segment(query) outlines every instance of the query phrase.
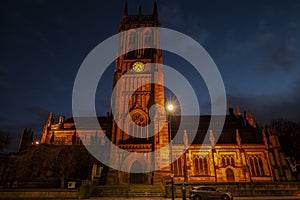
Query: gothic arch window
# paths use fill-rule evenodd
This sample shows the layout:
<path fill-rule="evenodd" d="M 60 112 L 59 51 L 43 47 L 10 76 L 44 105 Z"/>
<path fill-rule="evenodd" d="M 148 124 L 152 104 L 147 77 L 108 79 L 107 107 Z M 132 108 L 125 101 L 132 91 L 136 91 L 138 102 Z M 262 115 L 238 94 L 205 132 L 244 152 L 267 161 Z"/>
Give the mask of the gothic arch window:
<path fill-rule="evenodd" d="M 136 44 L 136 34 L 132 32 L 132 33 L 129 34 L 129 45 L 132 46 L 132 45 L 135 46 Z"/>
<path fill-rule="evenodd" d="M 260 155 L 250 155 L 249 157 L 250 171 L 253 177 L 254 176 L 263 176 L 265 175 L 263 165 L 263 163 Z"/>
<path fill-rule="evenodd" d="M 144 41 L 142 41 L 144 49 L 143 48 L 144 56 L 147 58 L 151 58 L 151 55 L 152 57 L 154 51 L 153 48 L 149 48 L 152 46 L 153 46 L 153 34 L 152 36 L 151 31 L 146 31 L 143 33 L 143 37 L 142 40 Z"/>
<path fill-rule="evenodd" d="M 262 160 L 261 158 L 258 159 L 259 165 L 260 167 L 261 165 L 260 169 L 260 173 L 262 176 L 265 175 L 264 172 Z"/>
<path fill-rule="evenodd" d="M 226 166 L 226 162 L 225 157 L 222 157 L 221 161 L 222 159 L 222 166 Z"/>
<path fill-rule="evenodd" d="M 227 182 L 234 182 L 235 180 L 234 173 L 232 169 L 228 168 L 226 171 L 226 176 Z"/>
<path fill-rule="evenodd" d="M 147 138 L 148 136 L 148 130 L 146 126 L 147 124 L 147 117 L 142 114 L 138 112 L 134 112 L 136 113 L 131 114 L 131 119 L 132 119 L 129 124 L 129 127 L 130 135 L 134 137 L 143 138 Z"/>
<path fill-rule="evenodd" d="M 250 167 L 250 171 L 253 176 L 255 173 L 254 166 L 253 168 L 254 164 L 254 159 L 253 158 L 249 158 Z"/>
<path fill-rule="evenodd" d="M 200 156 L 197 155 L 193 156 L 193 161 L 194 169 L 193 173 L 195 176 L 200 175 L 209 175 L 209 168 L 208 157 L 206 156 Z"/>
<path fill-rule="evenodd" d="M 231 156 L 230 161 L 231 166 L 235 166 L 235 162 L 233 156 Z"/>
<path fill-rule="evenodd" d="M 150 33 L 148 32 L 146 32 L 144 36 L 144 45 L 145 47 L 149 47 L 152 43 L 152 39 Z"/>
<path fill-rule="evenodd" d="M 137 52 L 132 50 L 135 49 L 136 46 L 137 48 L 137 40 L 136 33 L 132 32 L 129 34 L 128 43 L 128 49 L 129 51 L 127 55 L 130 57 L 135 57 L 135 54 Z"/>
<path fill-rule="evenodd" d="M 231 166 L 235 166 L 235 164 L 234 155 L 230 154 L 226 155 L 222 155 L 221 157 L 221 161 L 222 167 Z"/>
<path fill-rule="evenodd" d="M 207 158 L 203 158 L 204 174 L 206 174 L 207 176 L 208 172 L 208 163 Z"/>
<path fill-rule="evenodd" d="M 199 168 L 200 165 L 198 164 L 199 162 L 199 157 L 196 157 L 193 159 L 195 168 L 194 169 L 194 174 L 199 174 L 200 169 Z"/>
<path fill-rule="evenodd" d="M 182 157 L 178 158 L 173 164 L 174 168 L 174 175 L 177 176 L 183 176 L 184 174 L 184 161 Z"/>

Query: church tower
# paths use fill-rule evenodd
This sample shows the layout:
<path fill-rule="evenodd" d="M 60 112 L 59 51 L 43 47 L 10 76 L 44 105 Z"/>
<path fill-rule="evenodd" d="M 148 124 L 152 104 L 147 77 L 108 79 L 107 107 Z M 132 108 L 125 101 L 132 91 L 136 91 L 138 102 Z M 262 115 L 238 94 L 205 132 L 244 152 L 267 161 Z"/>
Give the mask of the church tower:
<path fill-rule="evenodd" d="M 114 71 L 113 88 L 115 89 L 116 85 L 120 85 L 115 93 L 115 96 L 112 101 L 112 108 L 115 112 L 112 124 L 112 132 L 111 141 L 118 147 L 127 151 L 142 155 L 137 159 L 132 154 L 128 155 L 118 155 L 118 158 L 110 158 L 112 162 L 129 172 L 135 171 L 136 169 L 149 170 L 149 166 L 157 165 L 159 159 L 168 160 L 168 155 L 156 154 L 149 155 L 149 152 L 153 152 L 168 144 L 168 125 L 165 119 L 163 112 L 154 111 L 152 119 L 150 116 L 151 110 L 153 105 L 159 105 L 164 108 L 164 77 L 162 69 L 162 53 L 159 48 L 160 40 L 159 32 L 152 27 L 160 27 L 160 22 L 158 21 L 157 4 L 155 0 L 152 15 L 143 15 L 140 7 L 137 15 L 128 15 L 127 1 L 125 5 L 122 20 L 119 27 L 120 36 L 119 41 L 119 50 L 122 52 L 128 52 L 116 58 L 116 66 Z M 107 181 L 116 184 L 128 183 L 139 184 L 158 184 L 164 181 L 159 172 L 137 173 L 128 173 L 119 171 L 115 171 L 110 178 L 109 176 Z"/>

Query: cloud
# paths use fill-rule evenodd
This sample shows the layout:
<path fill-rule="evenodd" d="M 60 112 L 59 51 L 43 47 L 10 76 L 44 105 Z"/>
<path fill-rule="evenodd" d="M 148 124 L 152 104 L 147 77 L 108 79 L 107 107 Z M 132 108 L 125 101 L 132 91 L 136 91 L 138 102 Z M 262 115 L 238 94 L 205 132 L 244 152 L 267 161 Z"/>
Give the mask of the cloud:
<path fill-rule="evenodd" d="M 269 33 L 266 33 L 260 36 L 259 39 L 260 42 L 262 46 L 265 50 L 271 51 L 274 45 L 275 39 L 274 35 L 273 34 L 268 32 Z"/>
<path fill-rule="evenodd" d="M 10 81 L 8 77 L 10 76 L 10 75 L 14 70 L 12 68 L 2 64 L 0 64 L 0 88 L 4 89 L 8 89 L 12 88 L 11 79 Z"/>
<path fill-rule="evenodd" d="M 181 1 L 174 1 L 176 2 L 172 2 L 172 4 L 164 2 L 160 3 L 159 9 L 159 13 L 163 14 L 160 18 L 163 25 L 164 26 L 168 28 L 172 28 L 182 32 L 192 37 L 200 43 L 202 44 L 206 42 L 209 38 L 210 37 L 210 33 L 207 29 L 203 27 L 203 18 L 197 16 L 200 14 L 198 12 L 197 14 L 195 10 L 189 10 L 185 9 L 185 3 Z"/>
<path fill-rule="evenodd" d="M 39 138 L 41 135 L 44 125 L 46 122 L 49 116 L 50 111 L 41 107 L 33 105 L 26 107 L 26 111 L 27 111 L 29 115 L 33 115 L 28 122 L 21 124 L 22 128 L 28 128 L 32 129 L 36 138 Z M 58 120 L 58 117 L 56 117 L 56 120 Z"/>
<path fill-rule="evenodd" d="M 41 107 L 34 105 L 30 105 L 26 107 L 25 110 L 26 111 L 30 114 L 34 115 L 35 116 L 34 118 L 38 121 L 42 121 L 46 122 L 47 119 L 49 114 L 49 111 Z"/>
<path fill-rule="evenodd" d="M 182 26 L 185 24 L 186 20 L 184 20 L 184 11 L 181 6 L 179 1 L 174 1 L 176 2 L 172 2 L 172 4 L 165 2 L 160 3 L 159 8 L 158 6 L 159 11 L 162 15 L 161 20 L 163 25 L 168 26 L 175 27 Z"/>
<path fill-rule="evenodd" d="M 6 116 L 0 116 L 0 124 L 7 123 L 9 120 Z"/>
<path fill-rule="evenodd" d="M 300 121 L 300 108 L 299 104 L 300 100 L 300 73 L 297 79 L 293 81 L 289 88 L 285 91 L 275 95 L 258 95 L 238 97 L 239 96 L 228 95 L 228 99 L 234 104 L 238 104 L 241 108 L 242 111 L 250 109 L 252 112 L 255 120 L 260 124 L 268 124 L 271 120 L 275 119 L 284 118 L 295 121 Z"/>
<path fill-rule="evenodd" d="M 49 115 L 49 113 L 47 110 L 40 107 L 34 105 L 30 105 L 25 108 L 25 111 L 27 111 L 28 118 L 23 120 L 22 121 L 21 123 L 17 121 L 10 119 L 5 116 L 0 116 L 1 123 L 0 125 L 0 129 L 3 133 L 8 134 L 8 135 L 10 139 L 9 143 L 6 149 L 7 152 L 16 152 L 18 147 L 23 128 L 30 128 L 34 133 L 34 138 L 38 139 L 41 135 L 43 128 L 43 127 L 46 122 Z M 25 122 L 25 121 L 29 119 L 29 121 Z"/>
<path fill-rule="evenodd" d="M 288 41 L 285 41 L 277 48 L 272 52 L 269 58 L 266 63 L 266 67 L 269 68 L 277 67 L 278 68 L 284 69 L 288 69 L 292 68 L 297 58 L 297 51 L 294 47 L 292 43 Z"/>

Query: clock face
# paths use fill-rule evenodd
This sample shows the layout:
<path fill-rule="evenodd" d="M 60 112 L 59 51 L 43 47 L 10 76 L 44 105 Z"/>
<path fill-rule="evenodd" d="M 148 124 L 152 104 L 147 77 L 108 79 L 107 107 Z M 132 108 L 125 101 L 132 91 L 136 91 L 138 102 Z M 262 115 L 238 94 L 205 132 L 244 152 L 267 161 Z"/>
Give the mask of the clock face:
<path fill-rule="evenodd" d="M 144 69 L 144 63 L 137 61 L 139 62 L 135 62 L 132 66 L 132 70 L 136 72 L 142 72 Z"/>

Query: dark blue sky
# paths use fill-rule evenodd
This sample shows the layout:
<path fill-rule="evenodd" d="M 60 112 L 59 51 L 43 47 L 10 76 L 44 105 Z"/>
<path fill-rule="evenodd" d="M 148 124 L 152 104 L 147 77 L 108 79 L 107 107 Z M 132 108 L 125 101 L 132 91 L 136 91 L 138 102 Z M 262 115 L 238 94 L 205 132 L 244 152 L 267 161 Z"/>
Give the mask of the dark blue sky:
<path fill-rule="evenodd" d="M 71 99 L 73 83 L 77 72 L 83 60 L 92 49 L 108 37 L 118 33 L 118 26 L 122 16 L 124 1 L 89 1 L 55 0 L 50 1 L 42 0 L 5 0 L 0 2 L 0 23 L 1 27 L 0 36 L 0 85 L 1 97 L 0 129 L 10 134 L 12 139 L 12 144 L 8 150 L 14 152 L 23 127 L 32 128 L 38 139 L 50 111 L 57 115 L 71 116 Z M 256 120 L 259 124 L 264 124 L 272 119 L 284 117 L 294 120 L 300 120 L 300 66 L 300 2 L 296 0 L 279 1 L 269 0 L 229 0 L 225 1 L 203 0 L 158 0 L 159 18 L 163 27 L 173 29 L 186 34 L 198 41 L 209 53 L 217 65 L 223 78 L 228 98 L 234 105 L 239 104 L 242 110 L 251 109 Z M 111 75 L 112 68 L 109 68 L 104 83 L 108 87 L 103 87 L 97 98 L 99 114 L 105 114 L 109 109 L 109 102 L 103 95 L 109 96 L 111 89 Z M 153 5 L 153 0 L 128 0 L 129 14 L 137 14 L 139 5 L 143 7 L 143 13 L 151 14 Z M 201 86 L 197 87 L 196 79 L 191 71 L 185 70 L 184 74 L 193 84 L 198 91 L 199 96 L 208 99 L 206 90 Z M 178 69 L 184 70 L 184 61 L 178 62 L 174 56 L 166 54 L 164 58 L 165 63 Z M 209 110 L 209 100 L 202 100 L 203 111 Z"/>

